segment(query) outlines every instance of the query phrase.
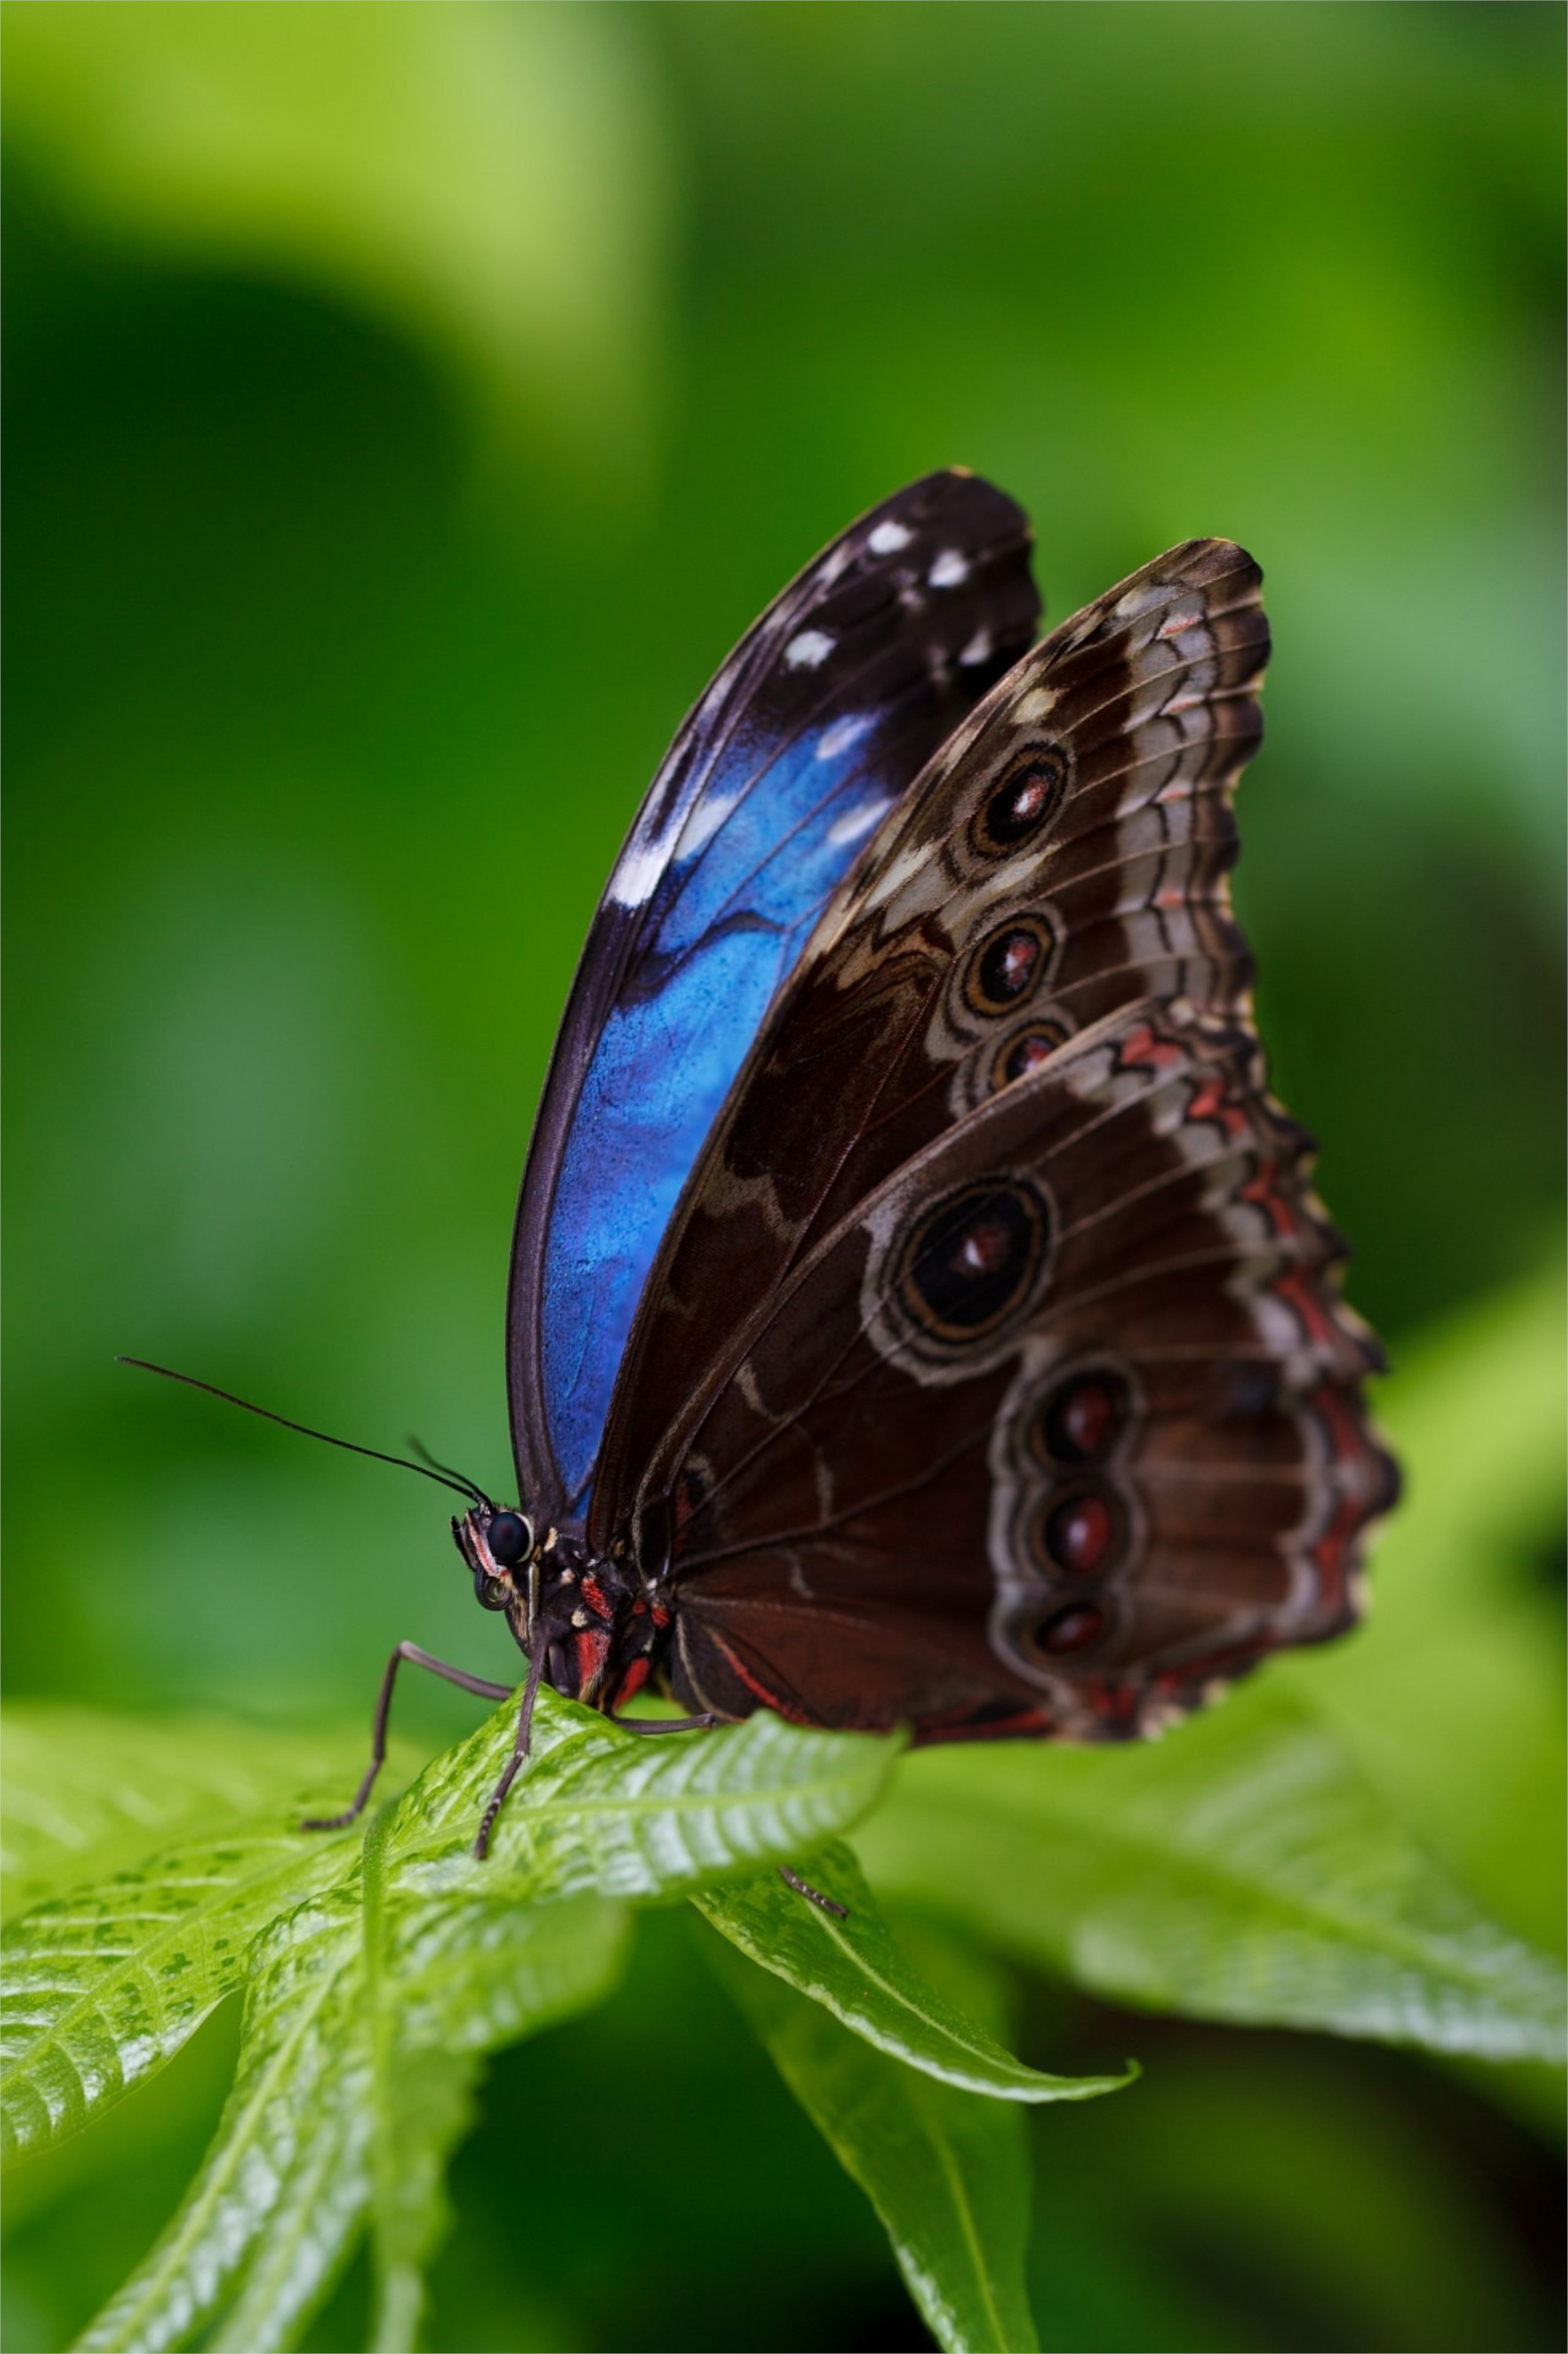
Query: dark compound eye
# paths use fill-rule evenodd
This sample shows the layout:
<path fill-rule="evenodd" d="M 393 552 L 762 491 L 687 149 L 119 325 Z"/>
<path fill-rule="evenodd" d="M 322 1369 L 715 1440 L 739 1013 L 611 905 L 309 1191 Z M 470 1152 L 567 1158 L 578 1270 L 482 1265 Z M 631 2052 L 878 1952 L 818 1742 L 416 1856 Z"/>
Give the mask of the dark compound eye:
<path fill-rule="evenodd" d="M 503 1511 L 493 1516 L 485 1531 L 485 1540 L 492 1556 L 499 1564 L 511 1565 L 522 1561 L 532 1549 L 533 1532 L 528 1521 L 517 1512 Z"/>

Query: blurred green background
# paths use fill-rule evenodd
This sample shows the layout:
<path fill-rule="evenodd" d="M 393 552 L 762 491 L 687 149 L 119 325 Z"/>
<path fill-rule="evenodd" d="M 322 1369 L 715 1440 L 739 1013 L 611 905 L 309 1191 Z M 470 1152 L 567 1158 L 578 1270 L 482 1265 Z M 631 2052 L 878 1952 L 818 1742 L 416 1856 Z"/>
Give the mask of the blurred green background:
<path fill-rule="evenodd" d="M 1188 534 L 1236 536 L 1263 562 L 1276 636 L 1267 745 L 1245 781 L 1239 902 L 1261 959 L 1260 1013 L 1280 1092 L 1323 1141 L 1322 1190 L 1357 1247 L 1351 1290 L 1400 1358 L 1439 1355 L 1458 1450 L 1513 1421 L 1514 1356 L 1465 1342 L 1549 1265 L 1560 1220 L 1562 1111 L 1562 10 L 1537 5 L 595 5 L 6 0 L 5 33 L 8 478 L 8 1678 L 12 1690 L 312 1720 L 360 1710 L 397 1637 L 505 1674 L 429 1492 L 120 1370 L 115 1352 L 143 1352 L 373 1446 L 407 1433 L 508 1490 L 500 1327 L 511 1211 L 533 1105 L 578 946 L 618 840 L 683 710 L 774 589 L 851 516 L 916 472 L 958 461 L 991 474 L 1031 509 L 1053 618 Z M 1135 2098 L 1042 2117 L 1037 2298 L 1047 2345 L 1115 2349 L 1554 2345 L 1552 2168 L 1535 2099 L 1379 2052 L 1100 2016 L 1037 1988 L 1020 2028 L 1051 2052 L 1137 2049 L 1150 2070 Z M 501 2064 L 453 2190 L 461 2224 L 437 2284 L 433 2346 L 907 2347 L 925 2343 L 860 2200 L 658 1923 L 620 2004 Z M 60 2343 L 154 2234 L 212 2122 L 224 2029 L 13 2211 L 11 2346 Z M 657 2200 L 618 2205 L 603 2174 L 606 2116 L 657 2158 Z M 1539 1514 L 1508 1568 L 1547 1612 L 1562 1548 Z M 471 1712 L 439 1691 L 408 1694 L 407 1727 L 436 1739 Z M 515 2119 L 544 2105 L 549 2173 L 514 2161 Z M 347 2343 L 352 2281 L 315 2342 Z"/>

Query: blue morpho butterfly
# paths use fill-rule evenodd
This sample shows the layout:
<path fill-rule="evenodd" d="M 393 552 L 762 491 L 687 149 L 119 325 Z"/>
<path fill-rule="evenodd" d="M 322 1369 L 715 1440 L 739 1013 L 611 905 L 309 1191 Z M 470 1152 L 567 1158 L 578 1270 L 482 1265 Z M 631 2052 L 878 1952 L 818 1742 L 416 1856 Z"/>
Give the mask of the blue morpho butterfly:
<path fill-rule="evenodd" d="M 845 531 L 774 601 L 696 704 L 636 817 L 588 938 L 540 1108 L 517 1214 L 506 1321 L 516 1509 L 431 1464 L 471 1500 L 452 1528 L 482 1606 L 503 1614 L 529 1663 L 514 1755 L 482 1819 L 478 1852 L 524 1755 L 539 1682 L 612 1713 L 651 1684 L 691 1712 L 656 1733 L 739 1719 L 764 1706 L 805 1725 L 913 1729 L 915 1739 L 1122 1737 L 1158 1729 L 1281 1645 L 1329 1638 L 1353 1619 L 1363 1537 L 1396 1487 L 1359 1396 L 1377 1348 L 1336 1293 L 1342 1246 L 1308 1187 L 1309 1140 L 1268 1095 L 1250 1010 L 1251 959 L 1229 906 L 1234 783 L 1262 733 L 1257 695 L 1269 643 L 1255 564 L 1226 541 L 1184 542 L 1035 643 L 1027 520 L 996 488 L 956 470 L 917 481 Z M 495 1698 L 508 1691 L 402 1645 L 387 1665 L 358 1813 L 375 1777 L 400 1658 Z"/>

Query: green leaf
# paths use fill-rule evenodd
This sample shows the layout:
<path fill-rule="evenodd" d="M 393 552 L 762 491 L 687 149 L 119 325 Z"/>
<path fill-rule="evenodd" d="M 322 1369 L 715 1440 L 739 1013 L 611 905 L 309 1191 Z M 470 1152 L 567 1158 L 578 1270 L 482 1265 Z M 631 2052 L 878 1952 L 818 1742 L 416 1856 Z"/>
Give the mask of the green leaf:
<path fill-rule="evenodd" d="M 427 1770 L 399 1837 L 408 1861 L 424 1862 L 431 1886 L 465 1887 L 506 1872 L 535 1899 L 588 1888 L 622 1900 L 671 1897 L 764 1862 L 785 1861 L 857 1820 L 885 1791 L 903 1738 L 802 1731 L 768 1713 L 701 1735 L 635 1735 L 544 1689 L 535 1718 L 532 1753 L 498 1819 L 487 1863 L 474 1864 L 470 1852 L 482 1808 L 511 1753 L 516 1707 L 510 1702 L 481 1730 Z"/>
<path fill-rule="evenodd" d="M 187 1833 L 238 1825 L 266 1810 L 284 1808 L 302 1792 L 338 1806 L 363 1765 L 363 1733 L 317 1739 L 204 1719 L 147 1720 L 51 1702 L 7 1702 L 5 1713 L 5 1774 L 0 1787 L 0 1911 L 6 1918 L 48 1898 L 128 1870 Z"/>
<path fill-rule="evenodd" d="M 803 1860 L 800 1872 L 815 1889 L 847 1907 L 847 1919 L 830 1915 L 774 1875 L 699 1894 L 693 1901 L 705 1918 L 750 1959 L 831 2012 L 857 2036 L 899 2062 L 943 2083 L 1006 2101 L 1031 2103 L 1092 2098 L 1124 2085 L 1135 2071 L 1113 2076 L 1060 2078 L 1030 2069 L 992 2041 L 929 1985 L 899 1945 L 877 1907 L 852 1851 L 837 1842 Z"/>
<path fill-rule="evenodd" d="M 78 2130 L 175 2055 L 222 1998 L 241 1984 L 249 1940 L 308 1892 L 341 1876 L 342 1857 L 298 1831 L 298 1807 L 284 1819 L 173 1850 L 133 1872 L 70 1898 L 39 1906 L 7 1926 L 0 1942 L 4 1969 L 0 2117 L 6 2162 L 36 2153 Z"/>
<path fill-rule="evenodd" d="M 1280 1701 L 1253 1687 L 1160 1745 L 1079 1752 L 1022 1746 L 991 1752 L 926 1751 L 910 1761 L 894 1800 L 866 1829 L 867 1863 L 880 1884 L 966 1920 L 1001 1947 L 1122 2003 L 1245 2023 L 1315 2028 L 1492 2058 L 1558 2055 L 1562 2042 L 1561 1982 L 1553 1965 L 1491 1924 L 1449 1878 L 1322 1723 L 1282 1712 Z"/>
<path fill-rule="evenodd" d="M 164 1724 L 37 1703 L 6 1711 L 6 1840 L 15 1896 L 76 1885 L 96 1868 L 134 1865 L 71 1895 L 33 1904 L 0 1934 L 0 2142 L 7 2164 L 72 2134 L 173 2056 L 222 1998 L 241 1984 L 247 1945 L 270 1921 L 342 1874 L 342 1850 L 299 1829 L 302 1816 L 336 1804 L 354 1770 L 355 1746 L 193 1722 Z M 200 1824 L 204 1834 L 167 1846 L 168 1835 Z"/>
<path fill-rule="evenodd" d="M 418 2306 L 418 2265 L 440 2234 L 437 2174 L 463 2115 L 480 2052 L 599 2001 L 615 1981 L 624 1937 L 621 1915 L 594 1898 L 520 1907 L 499 1882 L 482 1921 L 472 1901 L 452 1920 L 440 1901 L 393 1884 L 386 1857 L 274 1924 L 257 1949 L 237 2082 L 201 2174 L 163 2239 L 80 2340 L 83 2349 L 154 2349 L 179 2345 L 238 2295 L 211 2344 L 235 2349 L 287 2345 L 337 2274 L 376 2193 L 382 2343 L 410 2344 Z M 476 1932 L 487 1957 L 481 1992 L 451 1958 Z M 440 2083 L 447 2043 L 457 2045 L 449 2084 Z"/>
<path fill-rule="evenodd" d="M 790 2089 L 878 2212 L 911 2296 L 941 2348 L 960 2354 L 1025 2354 L 1039 2345 L 1023 2282 L 1030 2198 L 1024 2120 L 1012 2102 L 980 2098 L 916 2073 L 845 2031 L 819 2001 L 807 2001 L 774 1976 L 720 1956 L 719 1971 Z"/>
<path fill-rule="evenodd" d="M 209 2001 L 237 1978 L 249 1936 L 249 1985 L 238 2079 L 201 2175 L 166 2233 L 81 2341 L 88 2348 L 171 2348 L 207 2328 L 218 2348 L 288 2345 L 329 2287 L 368 2216 L 376 2286 L 376 2346 L 389 2349 L 414 2344 L 426 2265 L 446 2226 L 440 2176 L 467 2118 L 481 2056 L 603 1998 L 619 1969 L 625 1920 L 609 1896 L 672 1897 L 812 1843 L 863 1811 L 885 1784 L 898 1741 L 806 1734 L 769 1719 L 700 1738 L 637 1736 L 545 1692 L 535 1723 L 535 1748 L 499 1819 L 491 1860 L 476 1862 L 471 1848 L 485 1802 L 511 1751 L 516 1708 L 513 1701 L 376 1818 L 370 1830 L 312 1837 L 270 1824 L 194 1863 L 185 1850 L 75 1900 L 69 1994 L 128 2082 L 127 2036 L 143 2070 L 156 2064 L 195 2024 L 192 1985 Z M 148 1984 L 173 1967 L 172 1937 L 182 1959 L 162 2041 L 143 2031 Z M 57 1950 L 59 1908 L 41 1908 L 16 1925 L 19 1954 Z M 57 2018 L 51 2053 L 62 2077 L 72 2053 Z M 82 2121 L 90 2104 L 61 2109 L 59 2130 Z M 184 1908 L 170 1928 L 168 1890 Z"/>

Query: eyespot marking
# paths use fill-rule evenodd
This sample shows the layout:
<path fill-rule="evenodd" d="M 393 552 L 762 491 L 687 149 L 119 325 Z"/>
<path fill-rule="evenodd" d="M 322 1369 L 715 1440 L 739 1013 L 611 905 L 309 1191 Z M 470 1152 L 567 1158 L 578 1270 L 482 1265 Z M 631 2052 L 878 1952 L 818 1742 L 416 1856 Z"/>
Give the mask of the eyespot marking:
<path fill-rule="evenodd" d="M 1051 1222 L 1044 1202 L 1033 1188 L 1017 1180 L 994 1179 L 965 1186 L 928 1209 L 914 1228 L 900 1255 L 895 1287 L 906 1317 L 923 1333 L 950 1341 L 974 1341 L 991 1335 L 1033 1297 L 1049 1245 Z"/>
<path fill-rule="evenodd" d="M 1008 856 L 1045 831 L 1060 808 L 1067 789 L 1069 768 L 1067 755 L 1060 745 L 1043 741 L 1018 753 L 987 792 L 970 822 L 969 834 L 972 846 L 984 856 Z"/>
<path fill-rule="evenodd" d="M 1110 1495 L 1095 1487 L 1085 1487 L 1066 1495 L 1046 1499 L 1031 1531 L 1031 1548 L 1044 1568 L 1074 1579 L 1097 1577 L 1114 1565 L 1122 1553 L 1126 1520 Z"/>
<path fill-rule="evenodd" d="M 1050 926 L 1038 917 L 1028 915 L 1015 917 L 995 928 L 977 947 L 965 965 L 962 984 L 964 999 L 970 1010 L 982 1015 L 1004 1013 L 1021 1006 L 1033 994 L 1048 969 L 1055 943 Z"/>
<path fill-rule="evenodd" d="M 1031 1426 L 1028 1441 L 1031 1453 L 1047 1469 L 1057 1464 L 1075 1469 L 1104 1463 L 1116 1447 L 1130 1418 L 1130 1400 L 1123 1379 L 1111 1370 L 1095 1368 L 1074 1373 L 1044 1399 Z"/>
<path fill-rule="evenodd" d="M 989 1087 L 993 1093 L 1032 1074 L 1063 1045 L 1071 1034 L 1065 1024 L 1047 1018 L 1036 1020 L 1004 1040 L 992 1059 Z"/>
<path fill-rule="evenodd" d="M 1073 1605 L 1045 1619 L 1033 1633 L 1034 1647 L 1049 1657 L 1065 1657 L 1083 1654 L 1097 1643 L 1107 1628 L 1106 1613 L 1090 1605 Z"/>

